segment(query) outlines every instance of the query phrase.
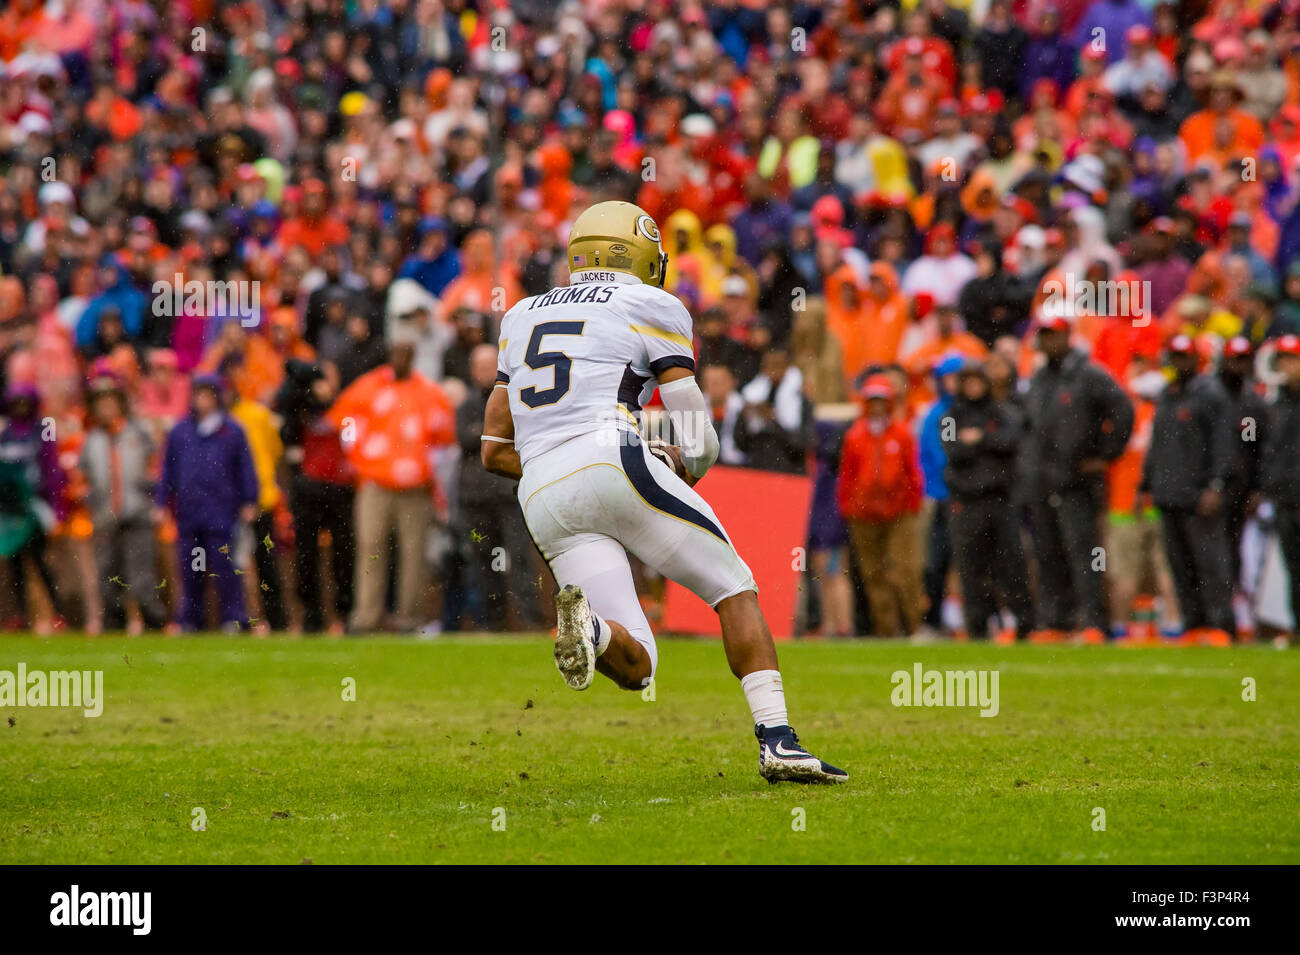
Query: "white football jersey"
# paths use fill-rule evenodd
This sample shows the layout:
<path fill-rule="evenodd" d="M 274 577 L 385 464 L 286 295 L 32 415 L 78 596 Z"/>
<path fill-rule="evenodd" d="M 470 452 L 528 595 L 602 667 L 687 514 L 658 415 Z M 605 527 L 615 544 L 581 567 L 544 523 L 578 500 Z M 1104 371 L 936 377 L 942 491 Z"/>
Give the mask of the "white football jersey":
<path fill-rule="evenodd" d="M 625 273 L 594 269 L 573 274 L 570 284 L 520 301 L 503 317 L 499 343 L 498 381 L 507 385 L 515 432 L 515 447 L 523 463 L 573 438 L 605 429 L 634 427 L 641 407 L 657 386 L 656 376 L 673 366 L 694 370 L 692 316 L 675 296 Z"/>

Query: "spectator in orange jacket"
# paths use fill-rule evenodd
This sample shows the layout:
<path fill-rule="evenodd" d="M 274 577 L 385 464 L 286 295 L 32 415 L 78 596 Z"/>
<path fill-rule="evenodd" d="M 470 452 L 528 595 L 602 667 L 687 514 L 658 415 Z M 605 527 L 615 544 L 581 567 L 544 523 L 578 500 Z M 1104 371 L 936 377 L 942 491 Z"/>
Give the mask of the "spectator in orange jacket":
<path fill-rule="evenodd" d="M 851 383 L 866 367 L 889 365 L 897 360 L 901 340 L 909 321 L 907 299 L 900 293 L 897 272 L 886 262 L 876 262 L 871 265 L 868 275 L 868 289 L 861 289 L 851 265 L 842 265 L 826 279 L 825 289 L 828 311 L 828 328 L 840 343 L 846 380 Z"/>
<path fill-rule="evenodd" d="M 942 358 L 950 354 L 956 354 L 975 359 L 984 359 L 989 352 L 982 341 L 964 329 L 956 305 L 950 304 L 938 304 L 927 314 L 920 314 L 918 294 L 917 319 L 907 337 L 902 363 L 909 376 L 911 388 L 909 396 L 913 406 L 918 408 L 938 397 L 932 387 L 933 369 Z"/>
<path fill-rule="evenodd" d="M 283 247 L 302 246 L 314 258 L 319 257 L 326 247 L 346 243 L 350 234 L 347 226 L 338 218 L 329 212 L 329 189 L 322 180 L 313 178 L 304 183 L 302 189 L 302 215 L 287 219 L 281 227 L 278 238 Z"/>
<path fill-rule="evenodd" d="M 868 270 L 868 292 L 863 303 L 862 332 L 863 362 L 865 366 L 894 364 L 898 360 L 900 343 L 910 319 L 907 299 L 900 290 L 899 278 L 895 269 L 886 262 L 874 262 Z"/>
<path fill-rule="evenodd" d="M 1255 155 L 1263 142 L 1263 129 L 1258 119 L 1237 105 L 1243 97 L 1235 75 L 1227 70 L 1214 74 L 1207 107 L 1189 116 L 1183 123 L 1178 134 L 1186 150 L 1188 162 L 1192 163 L 1216 148 L 1216 129 L 1224 122 L 1232 128 L 1222 134 L 1233 144 L 1238 155 Z"/>
<path fill-rule="evenodd" d="M 512 269 L 508 266 L 497 266 L 492 238 L 486 230 L 478 229 L 466 236 L 461 250 L 463 271 L 446 286 L 441 300 L 442 318 L 449 321 L 457 309 L 464 306 L 479 312 L 493 312 L 499 317 L 524 296 Z"/>
<path fill-rule="evenodd" d="M 237 394 L 244 399 L 264 403 L 272 398 L 284 379 L 284 359 L 265 335 L 243 326 L 240 321 L 232 318 L 225 320 L 216 340 L 206 351 L 196 370 L 200 373 L 218 374 L 229 379 Z"/>
<path fill-rule="evenodd" d="M 827 329 L 838 344 L 842 362 L 844 380 L 850 382 L 866 364 L 863 349 L 864 336 L 860 327 L 863 297 L 865 293 L 852 266 L 843 263 L 826 277 L 823 287 L 823 292 L 827 313 Z"/>
<path fill-rule="evenodd" d="M 542 209 L 550 213 L 556 222 L 564 221 L 570 212 L 576 189 L 571 180 L 573 158 L 562 142 L 551 142 L 538 148 L 536 158 L 541 177 L 541 181 L 538 187 Z"/>
<path fill-rule="evenodd" d="M 850 536 L 869 597 L 874 635 L 885 636 L 914 633 L 919 627 L 923 605 L 921 558 L 917 527 L 922 484 L 916 443 L 910 427 L 892 416 L 896 390 L 885 375 L 871 375 L 861 391 L 866 411 L 851 427 L 844 438 L 837 489 L 838 505 L 849 526 Z"/>
<path fill-rule="evenodd" d="M 910 133 L 924 139 L 928 135 L 938 103 L 949 96 L 950 86 L 942 77 L 925 69 L 924 58 L 926 50 L 925 42 L 916 36 L 901 41 L 901 68 L 892 74 L 885 86 L 877 107 L 877 115 L 882 125 L 892 137 L 903 138 Z"/>
<path fill-rule="evenodd" d="M 338 429 L 348 460 L 360 479 L 355 502 L 356 555 L 355 574 L 356 603 L 350 626 L 354 632 L 374 631 L 383 623 L 388 567 L 388 544 L 390 533 L 398 539 L 397 600 L 394 629 L 409 633 L 423 622 L 420 603 L 424 587 L 424 552 L 436 485 L 432 456 L 434 448 L 454 441 L 454 418 L 451 403 L 441 388 L 413 370 L 414 344 L 400 335 L 390 346 L 389 363 L 361 376 L 339 396 L 326 418 Z"/>

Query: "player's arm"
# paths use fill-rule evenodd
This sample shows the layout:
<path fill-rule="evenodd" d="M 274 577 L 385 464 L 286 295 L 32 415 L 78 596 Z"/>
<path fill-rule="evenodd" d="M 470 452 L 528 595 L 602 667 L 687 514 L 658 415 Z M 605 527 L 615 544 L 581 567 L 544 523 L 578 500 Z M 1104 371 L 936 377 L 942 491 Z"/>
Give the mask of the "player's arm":
<path fill-rule="evenodd" d="M 690 369 L 678 366 L 666 368 L 656 376 L 659 384 L 659 393 L 680 441 L 682 461 L 693 484 L 702 478 L 719 456 L 720 445 L 706 401 Z"/>
<path fill-rule="evenodd" d="M 498 385 L 493 390 L 486 403 L 481 441 L 481 461 L 487 471 L 516 480 L 522 478 L 522 468 L 519 456 L 514 446 L 514 428 L 507 390 L 504 385 Z"/>

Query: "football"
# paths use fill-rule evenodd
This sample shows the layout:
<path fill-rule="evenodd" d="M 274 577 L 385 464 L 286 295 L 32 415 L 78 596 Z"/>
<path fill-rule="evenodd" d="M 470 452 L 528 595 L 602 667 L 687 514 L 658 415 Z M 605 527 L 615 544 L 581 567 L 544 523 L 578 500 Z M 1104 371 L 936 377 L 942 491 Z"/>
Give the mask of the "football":
<path fill-rule="evenodd" d="M 680 446 L 670 444 L 660 439 L 654 439 L 648 444 L 651 453 L 668 465 L 682 480 L 689 480 L 682 458 Z"/>

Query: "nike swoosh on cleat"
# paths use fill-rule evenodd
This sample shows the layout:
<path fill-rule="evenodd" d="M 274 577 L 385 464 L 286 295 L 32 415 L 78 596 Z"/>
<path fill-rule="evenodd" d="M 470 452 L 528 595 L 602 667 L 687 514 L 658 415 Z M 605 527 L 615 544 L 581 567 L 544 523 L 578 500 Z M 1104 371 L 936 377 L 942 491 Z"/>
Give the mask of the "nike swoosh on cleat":
<path fill-rule="evenodd" d="M 784 758 L 813 758 L 811 754 L 800 749 L 792 750 L 786 749 L 783 740 L 779 740 L 772 748 L 774 755 Z"/>

